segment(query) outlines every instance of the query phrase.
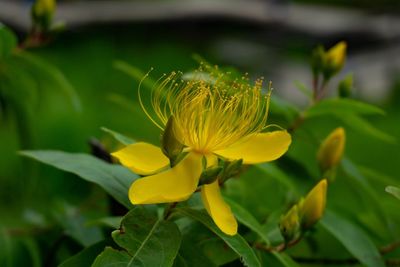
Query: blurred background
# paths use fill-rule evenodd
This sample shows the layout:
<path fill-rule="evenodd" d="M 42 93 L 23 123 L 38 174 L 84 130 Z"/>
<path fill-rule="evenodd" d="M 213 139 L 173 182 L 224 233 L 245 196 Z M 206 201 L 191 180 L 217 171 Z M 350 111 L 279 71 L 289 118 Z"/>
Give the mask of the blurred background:
<path fill-rule="evenodd" d="M 197 0 L 99 1 L 59 0 L 54 21 L 64 22 L 67 28 L 45 47 L 29 49 L 31 53 L 41 57 L 62 71 L 79 96 L 83 108 L 77 110 L 57 88 L 49 87 L 40 97 L 40 103 L 33 108 L 34 119 L 31 126 L 32 143 L 24 149 L 53 149 L 74 152 L 90 152 L 89 140 L 96 138 L 109 147 L 115 148 L 115 143 L 99 128 L 106 127 L 124 133 L 136 139 L 158 143 L 159 131 L 145 118 L 136 101 L 138 82 L 116 68 L 118 60 L 126 62 L 146 74 L 152 67 L 151 77 L 157 79 L 162 73 L 174 70 L 188 71 L 197 67 L 199 57 L 219 66 L 232 66 L 255 77 L 263 76 L 273 82 L 273 95 L 302 108 L 307 105 L 307 97 L 296 88 L 301 84 L 309 86 L 312 78 L 309 63 L 311 50 L 319 44 L 329 47 L 342 40 L 348 43 L 347 63 L 335 82 L 351 72 L 354 76 L 354 97 L 382 107 L 387 115 L 367 117 L 374 126 L 398 139 L 400 135 L 400 1 L 396 0 L 325 0 L 268 1 L 246 0 Z M 38 246 L 51 247 L 59 243 L 59 236 L 48 230 L 57 215 L 60 223 L 71 216 L 75 219 L 74 206 L 86 207 L 88 218 L 92 210 L 108 214 L 107 198 L 102 191 L 76 177 L 45 166 L 35 164 L 16 155 L 21 146 L 15 121 L 12 116 L 0 121 L 0 225 L 10 252 L 33 255 Z M 392 143 L 360 135 L 349 130 L 346 155 L 358 164 L 376 170 L 380 177 L 390 177 L 399 184 L 400 164 L 400 147 L 398 142 Z M 15 31 L 21 41 L 30 28 L 30 8 L 32 1 L 0 0 L 0 21 Z M 321 139 L 339 122 L 319 120 L 316 135 Z M 66 248 L 47 257 L 47 267 L 65 258 L 72 252 Z M 39 239 L 39 243 L 28 242 L 23 238 L 32 235 Z M 279 122 L 272 109 L 271 122 Z M 74 241 L 67 241 L 65 246 L 74 247 Z M 92 236 L 94 241 L 99 233 L 84 236 Z M 13 265 L 23 259 L 13 259 Z M 337 95 L 333 87 L 330 94 Z"/>

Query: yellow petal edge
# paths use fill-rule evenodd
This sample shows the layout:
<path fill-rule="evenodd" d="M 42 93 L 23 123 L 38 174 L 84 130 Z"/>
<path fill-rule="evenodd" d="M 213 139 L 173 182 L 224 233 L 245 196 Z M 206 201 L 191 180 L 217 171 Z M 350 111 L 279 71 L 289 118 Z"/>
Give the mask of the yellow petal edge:
<path fill-rule="evenodd" d="M 260 133 L 256 134 L 243 141 L 233 145 L 226 149 L 217 151 L 215 153 L 225 158 L 233 160 L 238 159 L 243 159 L 243 164 L 255 164 L 259 163 L 272 161 L 277 159 L 283 155 L 288 149 L 291 142 L 291 138 L 290 134 L 286 131 L 272 131 L 274 132 Z"/>
<path fill-rule="evenodd" d="M 134 204 L 147 204 L 164 203 L 182 201 L 188 199 L 193 194 L 197 187 L 202 171 L 202 155 L 192 152 L 190 152 L 185 158 L 174 167 L 166 171 L 154 175 L 141 178 L 135 181 L 131 186 L 129 190 L 129 199 Z"/>
<path fill-rule="evenodd" d="M 143 142 L 139 142 L 127 146 L 119 151 L 112 153 L 112 155 L 119 160 L 121 164 L 129 168 L 134 172 L 140 175 L 150 175 L 158 172 L 164 168 L 169 165 L 169 160 L 162 152 L 160 148 L 151 144 Z"/>
<path fill-rule="evenodd" d="M 217 180 L 213 183 L 202 186 L 201 194 L 204 205 L 209 214 L 212 218 L 215 223 L 219 228 L 223 232 L 228 235 L 235 235 L 237 232 L 238 225 L 236 220 L 232 212 L 230 207 L 224 201 L 221 195 L 219 185 Z"/>

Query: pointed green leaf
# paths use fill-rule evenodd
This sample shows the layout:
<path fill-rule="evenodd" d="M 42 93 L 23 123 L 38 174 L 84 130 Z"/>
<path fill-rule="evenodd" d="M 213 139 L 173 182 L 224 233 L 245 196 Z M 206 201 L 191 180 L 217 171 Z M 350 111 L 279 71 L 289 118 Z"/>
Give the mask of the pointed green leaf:
<path fill-rule="evenodd" d="M 122 144 L 127 145 L 135 143 L 135 140 L 132 139 L 122 134 L 112 130 L 105 127 L 103 127 L 100 129 L 109 134 Z"/>
<path fill-rule="evenodd" d="M 389 143 L 395 143 L 396 139 L 392 136 L 379 129 L 374 126 L 369 122 L 363 118 L 359 116 L 352 114 L 348 114 L 346 115 L 336 115 L 337 118 L 356 131 L 357 131 L 362 134 L 368 135 L 372 137 L 376 138 Z"/>
<path fill-rule="evenodd" d="M 122 218 L 124 217 L 120 216 L 110 216 L 108 217 L 104 217 L 97 219 L 89 221 L 87 223 L 88 226 L 103 226 L 111 228 L 116 229 L 120 226 Z"/>
<path fill-rule="evenodd" d="M 81 110 L 81 104 L 80 99 L 72 85 L 60 70 L 43 59 L 25 51 L 22 50 L 15 54 L 16 58 L 20 60 L 24 64 L 25 64 L 34 75 L 38 76 L 39 82 L 46 81 L 56 84 L 55 88 L 62 90 L 69 99 L 76 110 L 79 111 Z"/>
<path fill-rule="evenodd" d="M 375 106 L 362 102 L 353 99 L 343 98 L 328 98 L 330 99 L 325 99 L 319 102 L 315 105 L 309 109 L 308 109 L 306 113 L 306 117 L 312 117 L 324 115 L 336 114 L 343 115 L 349 114 L 372 115 L 383 115 L 385 111 Z"/>
<path fill-rule="evenodd" d="M 283 252 L 272 252 L 258 251 L 259 254 L 263 264 L 263 266 L 284 267 L 299 267 L 299 264 L 294 261 L 289 255 Z"/>
<path fill-rule="evenodd" d="M 17 38 L 15 34 L 8 28 L 4 25 L 0 23 L 0 59 L 2 59 L 10 55 L 13 50 L 17 45 Z"/>
<path fill-rule="evenodd" d="M 380 200 L 380 198 L 375 189 L 364 175 L 360 171 L 356 165 L 349 159 L 345 157 L 346 158 L 342 159 L 341 165 L 344 172 L 347 176 L 347 182 L 356 189 L 362 191 L 362 196 L 368 199 L 369 207 L 370 210 L 373 210 L 380 220 L 388 225 L 388 217 L 386 213 L 386 209 L 385 208 Z"/>
<path fill-rule="evenodd" d="M 228 203 L 232 210 L 235 215 L 236 219 L 241 223 L 259 235 L 264 242 L 269 246 L 270 242 L 267 236 L 267 234 L 263 229 L 261 225 L 253 215 L 251 214 L 245 209 L 233 200 L 225 198 L 225 201 Z"/>
<path fill-rule="evenodd" d="M 135 265 L 130 265 L 131 256 L 125 251 L 121 251 L 114 249 L 110 247 L 106 247 L 106 248 L 95 260 L 91 266 L 94 267 L 122 267 L 133 266 Z"/>
<path fill-rule="evenodd" d="M 139 69 L 131 65 L 126 62 L 120 60 L 116 60 L 113 65 L 117 69 L 123 72 L 131 77 L 137 81 L 142 81 L 142 86 L 149 88 L 147 89 L 152 89 L 156 83 L 155 81 L 148 77 L 145 78 L 147 79 L 142 79 L 147 75 Z"/>
<path fill-rule="evenodd" d="M 79 154 L 56 151 L 22 151 L 20 154 L 65 171 L 73 173 L 87 181 L 95 183 L 99 185 L 119 202 L 128 208 L 132 207 L 132 206 L 128 198 L 128 191 L 132 182 L 139 177 L 126 168 L 118 165 L 109 164 L 92 156 L 85 154 Z"/>
<path fill-rule="evenodd" d="M 176 211 L 186 216 L 198 221 L 208 228 L 217 235 L 231 248 L 239 255 L 242 261 L 245 266 L 255 267 L 259 266 L 261 267 L 261 264 L 254 251 L 248 244 L 243 237 L 238 234 L 233 236 L 229 236 L 223 233 L 215 224 L 208 215 L 208 214 L 203 211 L 196 210 L 188 208 L 180 208 Z"/>
<path fill-rule="evenodd" d="M 331 211 L 327 210 L 323 218 L 319 223 L 338 240 L 342 243 L 347 250 L 364 265 L 370 267 L 384 267 L 385 264 L 377 248 L 366 233 L 359 227 L 356 226 L 352 223 Z"/>
<path fill-rule="evenodd" d="M 181 244 L 181 235 L 177 225 L 173 222 L 157 218 L 157 214 L 152 213 L 140 206 L 136 206 L 123 217 L 120 229 L 113 232 L 112 236 L 115 242 L 123 249 L 122 251 L 107 249 L 97 257 L 95 262 L 92 266 L 96 267 L 105 266 L 115 266 L 111 264 L 120 264 L 118 266 L 123 266 L 127 267 L 136 266 L 172 266 Z"/>
<path fill-rule="evenodd" d="M 385 189 L 385 191 L 391 194 L 400 200 L 400 188 L 392 186 L 387 186 Z"/>
<path fill-rule="evenodd" d="M 103 251 L 105 247 L 109 242 L 105 241 L 101 241 L 88 247 L 61 263 L 58 267 L 84 267 L 91 266 L 91 265 L 97 256 Z"/>
<path fill-rule="evenodd" d="M 272 254 L 283 266 L 288 267 L 299 267 L 298 263 L 295 262 L 288 254 L 281 252 L 282 253 L 276 252 L 272 252 Z"/>

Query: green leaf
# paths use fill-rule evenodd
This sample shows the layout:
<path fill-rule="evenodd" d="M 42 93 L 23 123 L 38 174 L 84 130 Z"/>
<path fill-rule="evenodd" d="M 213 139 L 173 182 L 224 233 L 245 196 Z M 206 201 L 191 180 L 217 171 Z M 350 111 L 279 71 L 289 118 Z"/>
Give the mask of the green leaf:
<path fill-rule="evenodd" d="M 229 236 L 223 233 L 215 224 L 208 215 L 203 211 L 196 210 L 188 208 L 177 208 L 176 211 L 186 216 L 198 221 L 208 228 L 217 235 L 233 250 L 240 256 L 242 261 L 244 265 L 254 267 L 259 266 L 261 267 L 261 264 L 255 253 L 242 236 L 238 234 L 234 236 Z"/>
<path fill-rule="evenodd" d="M 391 194 L 400 200 L 400 188 L 392 186 L 387 186 L 385 189 L 385 191 Z"/>
<path fill-rule="evenodd" d="M 30 255 L 31 261 L 30 266 L 33 267 L 38 267 L 42 266 L 41 252 L 38 244 L 36 240 L 32 238 L 26 238 L 22 240 L 21 241 L 26 248 Z"/>
<path fill-rule="evenodd" d="M 267 175 L 273 179 L 277 180 L 279 182 L 283 185 L 287 187 L 290 191 L 296 192 L 298 191 L 295 185 L 285 172 L 284 172 L 273 163 L 262 163 L 264 164 L 259 164 L 254 167 L 257 168 Z"/>
<path fill-rule="evenodd" d="M 97 256 L 103 251 L 105 247 L 109 242 L 105 241 L 101 241 L 88 247 L 61 263 L 58 267 L 84 267 L 91 266 L 91 265 Z"/>
<path fill-rule="evenodd" d="M 116 250 L 110 247 L 106 247 L 106 248 L 95 260 L 91 266 L 94 267 L 120 267 L 135 266 L 130 264 L 131 257 L 126 251 L 122 251 Z"/>
<path fill-rule="evenodd" d="M 157 214 L 151 213 L 140 206 L 136 206 L 123 217 L 120 229 L 113 232 L 112 236 L 114 240 L 120 247 L 124 249 L 123 251 L 108 249 L 97 257 L 93 265 L 95 267 L 104 266 L 108 266 L 119 263 L 119 266 L 172 266 L 181 244 L 181 235 L 177 225 L 173 222 L 157 218 Z"/>
<path fill-rule="evenodd" d="M 236 219 L 241 223 L 259 235 L 264 242 L 269 246 L 270 242 L 260 223 L 258 222 L 256 218 L 245 209 L 233 200 L 225 198 L 225 201 L 228 203 L 232 210 L 235 215 Z"/>
<path fill-rule="evenodd" d="M 368 200 L 369 209 L 374 211 L 374 213 L 380 217 L 380 221 L 384 222 L 388 225 L 386 210 L 381 201 L 380 202 L 380 198 L 375 189 L 368 180 L 363 175 L 359 170 L 357 166 L 348 158 L 344 158 L 341 163 L 344 173 L 347 174 L 347 180 L 345 181 L 352 183 L 351 186 L 361 191 L 363 197 L 367 197 L 369 201 Z"/>
<path fill-rule="evenodd" d="M 73 173 L 87 181 L 95 183 L 99 185 L 108 193 L 127 208 L 133 207 L 132 206 L 128 198 L 128 191 L 132 182 L 139 177 L 126 168 L 118 165 L 109 164 L 92 156 L 84 154 L 79 154 L 56 151 L 22 151 L 20 154 L 65 171 Z"/>
<path fill-rule="evenodd" d="M 185 238 L 187 239 L 182 240 L 182 244 L 179 251 L 174 263 L 174 267 L 201 267 L 205 266 L 210 267 L 214 267 L 218 266 L 214 264 L 211 260 L 206 257 L 200 247 L 191 240 L 189 238 Z"/>
<path fill-rule="evenodd" d="M 354 225 L 350 222 L 331 211 L 327 210 L 323 218 L 320 222 L 323 227 L 342 243 L 347 250 L 364 265 L 370 267 L 384 267 L 385 264 L 378 250 L 374 244 L 368 236 L 361 228 Z"/>
<path fill-rule="evenodd" d="M 299 267 L 299 265 L 287 254 L 283 252 L 269 252 L 259 251 L 260 258 L 262 259 L 263 265 L 263 266 L 284 267 Z"/>
<path fill-rule="evenodd" d="M 55 205 L 55 209 L 53 210 L 55 217 L 59 223 L 63 228 L 66 235 L 70 236 L 74 239 L 81 244 L 86 247 L 98 242 L 104 238 L 103 234 L 98 227 L 95 227 L 86 225 L 87 220 L 80 210 L 73 206 L 69 205 L 65 203 L 56 203 L 59 205 Z"/>
<path fill-rule="evenodd" d="M 297 263 L 287 254 L 285 253 L 273 252 L 271 253 L 283 266 L 288 267 L 299 267 L 298 263 Z"/>
<path fill-rule="evenodd" d="M 34 75 L 38 77 L 38 81 L 41 82 L 44 80 L 55 84 L 55 88 L 62 90 L 69 99 L 73 105 L 76 110 L 81 111 L 81 103 L 79 98 L 74 88 L 68 80 L 60 70 L 54 66 L 50 64 L 44 60 L 32 54 L 25 51 L 18 51 L 18 53 L 15 53 L 16 58 L 22 61 L 22 63 L 29 67 L 29 69 Z"/>
<path fill-rule="evenodd" d="M 8 28 L 4 25 L 0 23 L 0 59 L 2 59 L 10 55 L 15 47 L 17 46 L 17 38 L 15 34 Z"/>
<path fill-rule="evenodd" d="M 132 139 L 124 135 L 112 130 L 105 127 L 103 127 L 100 129 L 109 134 L 122 144 L 127 145 L 135 143 L 135 140 Z"/>
<path fill-rule="evenodd" d="M 311 99 L 313 94 L 312 90 L 305 85 L 299 81 L 295 81 L 294 83 L 297 89 L 310 99 Z"/>
<path fill-rule="evenodd" d="M 121 216 L 108 216 L 110 217 L 105 217 L 89 221 L 87 223 L 88 226 L 94 225 L 98 226 L 102 226 L 109 227 L 115 229 L 119 228 L 122 218 Z"/>
<path fill-rule="evenodd" d="M 368 135 L 372 137 L 376 138 L 389 143 L 396 143 L 396 139 L 392 136 L 382 131 L 375 127 L 370 123 L 366 120 L 359 116 L 352 114 L 347 114 L 345 115 L 335 115 L 338 119 L 344 122 L 348 126 L 362 134 Z"/>
<path fill-rule="evenodd" d="M 123 61 L 117 60 L 116 60 L 113 65 L 117 69 L 128 75 L 137 81 L 142 82 L 142 86 L 147 87 L 147 88 L 152 90 L 153 89 L 156 82 L 147 76 L 148 72 L 147 74 L 143 72 L 139 69 Z"/>
<path fill-rule="evenodd" d="M 362 102 L 353 99 L 343 98 L 328 98 L 330 99 L 325 99 L 319 102 L 308 110 L 305 114 L 306 117 L 314 117 L 318 116 L 334 114 L 345 115 L 351 114 L 370 115 L 375 115 L 373 114 L 381 115 L 385 114 L 383 110 L 375 106 Z"/>
<path fill-rule="evenodd" d="M 299 111 L 297 107 L 276 95 L 272 95 L 271 99 L 270 100 L 270 112 L 275 115 L 275 114 L 279 114 L 283 115 L 285 119 L 289 122 L 293 121 L 294 119 L 298 117 Z"/>

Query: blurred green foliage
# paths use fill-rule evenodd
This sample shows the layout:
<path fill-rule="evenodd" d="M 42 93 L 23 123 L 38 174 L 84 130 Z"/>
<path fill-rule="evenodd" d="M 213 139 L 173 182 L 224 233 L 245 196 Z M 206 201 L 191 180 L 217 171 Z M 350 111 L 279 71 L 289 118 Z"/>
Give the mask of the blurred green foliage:
<path fill-rule="evenodd" d="M 54 266 L 63 262 L 63 266 L 89 266 L 100 252 L 94 266 L 102 266 L 102 259 L 107 258 L 129 262 L 133 253 L 127 255 L 123 249 L 137 251 L 130 240 L 119 240 L 115 226 L 131 206 L 125 193 L 130 183 L 138 177 L 121 166 L 108 164 L 87 154 L 91 152 L 88 142 L 93 136 L 101 141 L 102 146 L 97 148 L 106 153 L 121 146 L 113 137 L 125 144 L 131 140 L 146 141 L 159 145 L 159 131 L 145 117 L 138 104 L 136 90 L 142 75 L 155 66 L 150 77 L 158 77 L 164 72 L 179 68 L 184 71 L 191 71 L 197 64 L 192 58 L 194 52 L 204 55 L 213 62 L 218 61 L 210 52 L 196 42 L 186 44 L 178 37 L 149 34 L 147 30 L 139 27 L 127 32 L 87 30 L 63 35 L 48 46 L 22 52 L 16 49 L 17 40 L 13 33 L 2 26 L 0 30 L 0 104 L 1 112 L 0 135 L 0 201 L 8 204 L 0 206 L 0 266 Z M 243 262 L 251 266 L 311 266 L 304 259 L 355 259 L 367 266 L 382 266 L 386 255 L 382 259 L 378 248 L 398 240 L 400 232 L 399 202 L 385 191 L 386 186 L 399 186 L 400 128 L 398 121 L 400 110 L 393 99 L 382 104 L 382 109 L 353 99 L 332 98 L 323 101 L 306 112 L 304 122 L 293 134 L 293 143 L 287 156 L 276 162 L 251 167 L 237 179 L 230 179 L 225 186 L 225 195 L 240 224 L 239 235 L 232 238 L 226 236 L 217 229 L 206 213 L 196 210 L 200 203 L 197 195 L 190 199 L 188 204 L 178 208 L 176 222 L 158 226 L 157 215 L 163 207 L 150 206 L 133 208 L 123 220 L 122 224 L 142 224 L 133 214 L 138 212 L 146 221 L 142 229 L 133 229 L 132 236 L 145 234 L 156 225 L 160 230 L 156 236 L 149 234 L 141 242 L 145 249 L 138 258 L 143 260 L 151 254 L 151 260 L 163 260 L 152 254 L 151 238 L 172 242 L 165 250 L 164 266 L 170 266 L 175 258 L 174 266 L 241 266 Z M 327 214 L 315 228 L 305 236 L 302 242 L 282 253 L 257 250 L 248 245 L 262 243 L 277 245 L 283 241 L 278 226 L 280 215 L 286 211 L 321 178 L 315 157 L 320 143 L 337 126 L 344 126 L 347 136 L 345 158 L 337 170 L 336 181 L 329 186 Z M 299 114 L 299 109 L 273 94 L 270 122 L 289 128 Z M 71 173 L 66 173 L 22 159 L 16 152 L 22 148 L 88 153 L 84 155 L 48 151 L 25 152 L 26 155 Z M 18 104 L 28 113 L 27 124 L 21 130 Z M 389 252 L 390 258 L 400 258 L 399 249 Z M 179 230 L 183 236 L 170 238 L 167 234 Z M 12 66 L 12 76 L 5 76 L 5 66 Z M 103 131 L 101 126 L 121 132 Z M 399 93 L 400 87 L 392 90 Z"/>

